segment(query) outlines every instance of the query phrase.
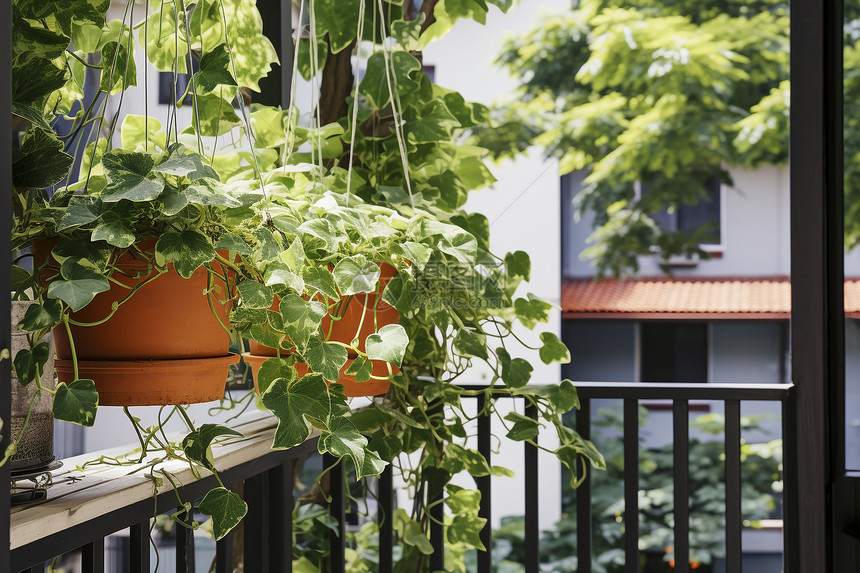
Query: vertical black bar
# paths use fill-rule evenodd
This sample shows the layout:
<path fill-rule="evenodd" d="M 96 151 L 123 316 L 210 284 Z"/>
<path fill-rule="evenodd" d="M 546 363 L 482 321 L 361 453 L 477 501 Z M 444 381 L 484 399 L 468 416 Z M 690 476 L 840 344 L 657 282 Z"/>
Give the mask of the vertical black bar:
<path fill-rule="evenodd" d="M 261 473 L 245 480 L 243 491 L 248 508 L 248 513 L 243 521 L 244 525 L 243 550 L 245 569 L 249 571 L 270 571 L 270 539 L 269 534 L 271 530 L 270 520 L 271 516 L 270 503 L 268 496 L 269 477 L 268 473 Z"/>
<path fill-rule="evenodd" d="M 675 573 L 689 573 L 689 567 L 689 466 L 689 409 L 687 400 L 674 400 L 673 405 L 673 470 L 674 492 L 674 541 Z"/>
<path fill-rule="evenodd" d="M 434 572 L 444 570 L 444 555 L 445 545 L 443 521 L 444 517 L 444 504 L 443 483 L 435 484 L 431 481 L 429 482 L 428 499 L 430 521 L 429 530 L 430 540 L 433 551 L 429 558 L 429 570 Z"/>
<path fill-rule="evenodd" d="M 538 458 L 538 447 L 526 442 L 525 447 L 524 495 L 525 505 L 525 573 L 539 573 L 540 564 L 539 553 L 539 481 Z M 532 419 L 537 420 L 537 407 L 529 403 L 525 408 L 525 415 Z M 537 436 L 533 439 L 537 443 Z"/>
<path fill-rule="evenodd" d="M 196 564 L 195 562 L 194 539 L 193 531 L 183 526 L 177 524 L 175 527 L 176 531 L 176 573 L 195 573 Z M 186 512 L 179 515 L 184 520 L 189 520 L 191 517 Z"/>
<path fill-rule="evenodd" d="M 576 491 L 577 533 L 577 573 L 592 573 L 592 514 L 591 491 L 592 471 L 589 467 L 584 480 Z M 590 399 L 584 397 L 581 401 L 580 407 L 576 414 L 576 420 L 575 424 L 577 433 L 584 439 L 590 439 L 591 431 L 591 416 Z"/>
<path fill-rule="evenodd" d="M 492 551 L 491 486 L 491 475 L 475 478 L 477 487 L 481 494 L 479 516 L 487 520 L 480 534 L 480 539 L 486 550 L 477 552 L 477 573 L 492 573 Z M 492 465 L 491 456 L 491 418 L 485 411 L 487 395 L 482 394 L 478 396 L 477 405 L 479 412 L 477 420 L 477 433 L 478 451 L 483 455 L 488 464 Z"/>
<path fill-rule="evenodd" d="M 0 202 L 3 206 L 0 222 L 0 292 L 11 292 L 11 217 L 8 210 L 12 204 L 11 145 L 11 84 L 12 41 L 11 24 L 12 2 L 0 4 L 0 70 L 0 134 L 4 134 L 0 139 Z M 10 463 L 0 467 L 0 482 L 6 486 L 6 492 L 0 494 L 0 541 L 0 571 L 10 571 L 10 549 L 9 545 L 10 531 Z M 9 444 L 9 433 L 11 413 L 11 358 L 0 359 L 0 419 L 5 420 L 0 437 L 0 451 L 5 451 Z M 11 306 L 9 301 L 0 304 L 0 351 L 11 349 Z"/>
<path fill-rule="evenodd" d="M 738 573 L 742 573 L 742 550 L 741 529 L 742 525 L 741 508 L 741 449 L 740 400 L 725 400 L 725 443 L 726 463 L 725 467 L 726 479 L 726 570 Z"/>
<path fill-rule="evenodd" d="M 130 573 L 150 573 L 150 533 L 149 520 L 130 526 L 130 544 L 129 559 Z"/>
<path fill-rule="evenodd" d="M 634 399 L 624 399 L 623 412 L 623 418 L 624 434 L 623 438 L 624 460 L 624 497 L 625 501 L 624 522 L 625 573 L 638 573 L 639 569 L 639 509 L 638 500 L 639 456 L 639 423 L 638 400 Z"/>
<path fill-rule="evenodd" d="M 233 531 L 221 539 L 216 542 L 216 573 L 233 573 L 234 568 L 233 565 L 233 544 L 234 540 L 233 535 Z"/>
<path fill-rule="evenodd" d="M 100 538 L 82 547 L 82 573 L 104 573 L 104 538 Z"/>
<path fill-rule="evenodd" d="M 281 0 L 281 6 L 280 23 L 281 29 L 280 34 L 281 44 L 280 49 L 281 71 L 281 103 L 282 109 L 288 108 L 291 104 L 291 92 L 292 72 L 294 56 L 293 28 L 292 15 L 292 3 L 285 0 Z"/>
<path fill-rule="evenodd" d="M 338 524 L 337 533 L 333 531 L 329 533 L 331 568 L 331 573 L 344 573 L 345 569 L 345 517 L 346 505 L 345 484 L 346 480 L 342 463 L 336 463 L 336 458 L 326 453 L 323 457 L 323 464 L 324 468 L 332 467 L 329 471 L 330 495 L 331 500 L 330 509 L 330 514 Z"/>
<path fill-rule="evenodd" d="M 791 78 L 790 158 L 792 307 L 791 328 L 793 396 L 789 403 L 786 440 L 791 449 L 785 449 L 785 501 L 787 510 L 785 528 L 785 573 L 835 570 L 832 553 L 834 513 L 830 498 L 832 484 L 844 461 L 838 434 L 844 417 L 841 390 L 844 385 L 843 230 L 842 185 L 842 52 L 843 26 L 841 1 L 794 0 L 791 5 L 790 54 Z M 857 570 L 857 564 L 839 566 L 837 570 Z"/>
<path fill-rule="evenodd" d="M 269 532 L 264 534 L 269 538 L 269 570 L 286 573 L 290 573 L 292 569 L 292 521 L 293 499 L 292 490 L 293 482 L 292 459 L 285 463 L 275 467 L 268 472 L 269 491 L 268 504 L 274 510 L 269 512 Z"/>
<path fill-rule="evenodd" d="M 379 573 L 393 573 L 393 489 L 393 467 L 389 464 L 381 474 L 378 483 L 378 510 L 379 544 Z"/>

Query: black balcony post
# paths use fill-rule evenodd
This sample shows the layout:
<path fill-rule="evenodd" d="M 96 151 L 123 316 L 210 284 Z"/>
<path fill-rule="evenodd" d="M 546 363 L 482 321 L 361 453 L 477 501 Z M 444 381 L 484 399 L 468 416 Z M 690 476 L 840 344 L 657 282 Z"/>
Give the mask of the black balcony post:
<path fill-rule="evenodd" d="M 390 464 L 383 470 L 378 482 L 378 498 L 379 502 L 377 519 L 379 530 L 379 573 L 393 573 L 393 513 L 394 509 L 393 472 L 392 465 Z"/>
<path fill-rule="evenodd" d="M 492 569 L 492 523 L 491 506 L 492 502 L 491 475 L 475 477 L 475 482 L 481 494 L 479 516 L 487 520 L 480 534 L 480 539 L 487 551 L 478 551 L 477 557 L 478 573 L 490 573 Z M 478 395 L 477 406 L 479 413 L 477 420 L 477 440 L 478 450 L 490 465 L 492 464 L 491 457 L 491 442 L 492 438 L 491 427 L 491 417 L 485 410 L 486 403 L 487 398 L 485 394 Z"/>
<path fill-rule="evenodd" d="M 11 69 L 12 53 L 11 14 L 12 10 L 11 2 L 2 4 L 0 11 L 0 28 L 3 32 L 0 36 L 0 111 L 0 133 L 7 135 L 0 137 L 0 190 L 3 207 L 0 212 L 5 213 L 0 219 L 0 292 L 11 292 L 11 217 L 7 209 L 11 209 L 12 195 L 11 154 L 12 150 L 11 127 Z M 0 496 L 0 539 L 6 540 L 0 544 L 0 571 L 10 571 L 10 549 L 8 541 L 10 537 L 10 498 L 9 494 L 10 480 L 10 463 L 0 467 L 0 483 L 6 484 L 7 492 Z M 11 357 L 0 360 L 0 419 L 4 420 L 0 442 L 0 452 L 4 452 L 9 443 L 9 434 L 11 410 Z M 0 305 L 0 351 L 11 350 L 11 331 L 10 318 L 11 306 L 8 302 Z"/>
<path fill-rule="evenodd" d="M 796 0 L 791 7 L 791 77 L 792 81 L 790 131 L 791 244 L 792 305 L 791 336 L 793 391 L 785 427 L 785 572 L 856 570 L 856 566 L 833 567 L 834 518 L 831 488 L 844 467 L 844 448 L 840 448 L 844 423 L 844 369 L 842 123 L 842 51 L 843 21 L 841 1 Z"/>
<path fill-rule="evenodd" d="M 329 510 L 331 516 L 337 523 L 337 533 L 333 531 L 329 532 L 330 555 L 330 569 L 332 573 L 343 573 L 345 569 L 346 524 L 345 517 L 347 500 L 346 495 L 346 477 L 343 463 L 333 456 L 327 453 L 323 457 L 323 469 L 328 469 L 330 502 Z"/>
<path fill-rule="evenodd" d="M 674 498 L 674 541 L 675 573 L 689 573 L 689 442 L 689 403 L 685 400 L 675 400 L 673 406 L 673 464 Z M 732 573 L 740 573 L 738 570 Z"/>
<path fill-rule="evenodd" d="M 586 475 L 583 482 L 576 491 L 577 537 L 577 553 L 578 573 L 592 573 L 592 517 L 591 484 L 593 471 L 590 465 L 586 470 Z M 580 407 L 576 414 L 575 424 L 577 433 L 584 439 L 591 439 L 591 403 L 589 398 L 580 396 Z"/>
<path fill-rule="evenodd" d="M 130 545 L 129 558 L 129 571 L 132 573 L 150 573 L 150 521 L 148 519 L 140 523 L 135 524 L 130 527 L 129 541 Z"/>
<path fill-rule="evenodd" d="M 638 400 L 629 398 L 624 400 L 623 411 L 624 486 L 624 536 L 625 558 L 625 573 L 639 573 L 639 506 L 638 501 L 639 479 L 639 419 Z"/>
<path fill-rule="evenodd" d="M 525 442 L 524 465 L 524 480 L 525 520 L 524 524 L 525 554 L 525 567 L 526 573 L 539 573 L 540 567 L 539 549 L 540 551 L 539 510 L 540 501 L 539 490 L 538 447 Z M 538 417 L 538 411 L 536 405 L 530 404 L 525 407 L 525 416 L 537 421 Z M 537 437 L 533 440 L 537 443 Z"/>

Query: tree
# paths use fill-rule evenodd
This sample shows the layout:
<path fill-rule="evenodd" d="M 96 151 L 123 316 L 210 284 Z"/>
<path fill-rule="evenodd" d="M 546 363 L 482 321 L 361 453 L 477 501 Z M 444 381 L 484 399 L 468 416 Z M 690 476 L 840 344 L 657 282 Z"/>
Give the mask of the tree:
<path fill-rule="evenodd" d="M 701 252 L 698 245 L 709 230 L 705 228 L 689 233 L 662 230 L 654 218 L 655 213 L 702 200 L 713 177 L 730 184 L 729 166 L 751 167 L 787 161 L 789 90 L 789 22 L 787 2 L 777 0 L 578 0 L 571 12 L 547 15 L 530 31 L 507 42 L 498 62 L 522 79 L 514 99 L 496 111 L 499 126 L 476 134 L 480 144 L 493 150 L 497 157 L 515 154 L 536 143 L 560 161 L 561 174 L 586 169 L 590 171 L 575 204 L 580 214 L 589 211 L 596 213 L 593 243 L 584 254 L 594 259 L 599 274 L 623 274 L 638 269 L 637 258 L 657 247 L 664 256 Z M 847 240 L 852 246 L 860 240 L 860 227 L 850 226 Z M 849 170 L 850 177 L 860 183 L 860 172 Z M 858 60 L 853 45 L 846 52 Z M 858 81 L 846 79 L 846 90 Z M 640 184 L 648 184 L 644 194 Z"/>

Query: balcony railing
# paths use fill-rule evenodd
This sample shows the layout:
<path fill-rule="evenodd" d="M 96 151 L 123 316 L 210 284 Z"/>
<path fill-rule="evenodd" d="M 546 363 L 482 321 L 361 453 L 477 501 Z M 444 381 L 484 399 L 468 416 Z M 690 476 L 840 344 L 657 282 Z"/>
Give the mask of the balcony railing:
<path fill-rule="evenodd" d="M 96 465 L 77 472 L 74 468 L 99 455 L 118 456 L 128 451 L 124 448 L 66 459 L 63 472 L 56 475 L 47 501 L 12 510 L 10 539 L 12 571 L 44 571 L 45 563 L 60 554 L 81 549 L 83 573 L 105 572 L 105 537 L 129 528 L 128 572 L 150 572 L 150 521 L 155 515 L 177 511 L 177 493 L 182 500 L 195 500 L 216 484 L 213 476 L 196 476 L 186 464 L 166 465 L 178 486 L 176 493 L 168 482 L 158 488 L 140 470 L 144 464 L 116 466 Z M 675 571 L 688 572 L 690 514 L 688 458 L 690 400 L 723 401 L 725 409 L 726 571 L 741 573 L 741 429 L 740 406 L 742 401 L 770 401 L 785 404 L 791 385 L 715 384 L 578 383 L 581 407 L 576 416 L 576 429 L 586 437 L 591 433 L 591 403 L 597 399 L 622 399 L 624 406 L 624 484 L 625 516 L 638 514 L 639 464 L 638 400 L 668 399 L 673 401 Z M 269 417 L 242 421 L 237 428 L 245 437 L 212 447 L 224 486 L 239 487 L 250 510 L 243 521 L 242 544 L 234 543 L 233 533 L 216 543 L 215 571 L 231 573 L 235 561 L 242 561 L 246 572 L 290 572 L 292 568 L 292 519 L 295 460 L 316 449 L 313 439 L 298 447 L 283 451 L 270 450 L 276 420 Z M 525 571 L 538 573 L 540 564 L 540 534 L 538 520 L 540 481 L 536 446 L 524 445 Z M 378 480 L 379 573 L 391 573 L 394 568 L 394 534 L 391 518 L 395 502 L 393 475 L 389 467 Z M 591 477 L 576 491 L 578 573 L 592 571 L 592 522 Z M 185 527 L 176 527 L 176 572 L 208 571 L 208 564 L 194 564 L 194 537 Z M 444 570 L 443 504 L 429 504 L 433 519 L 429 534 L 434 551 L 429 560 L 429 571 Z M 345 492 L 346 476 L 339 465 L 330 472 L 331 515 L 344 533 L 347 497 Z M 638 519 L 625 518 L 624 548 L 628 573 L 638 571 L 640 559 Z M 488 519 L 480 540 L 491 549 L 491 477 L 474 478 L 481 495 L 480 516 Z M 329 539 L 331 572 L 338 573 L 346 569 L 344 536 L 332 532 Z M 491 456 L 491 419 L 482 415 L 477 422 L 477 448 L 489 461 Z M 494 568 L 492 551 L 478 552 L 477 573 L 490 573 Z M 488 396 L 481 394 L 476 397 L 478 412 Z M 233 554 L 240 546 L 242 558 Z M 527 409 L 525 414 L 534 417 L 536 413 Z"/>

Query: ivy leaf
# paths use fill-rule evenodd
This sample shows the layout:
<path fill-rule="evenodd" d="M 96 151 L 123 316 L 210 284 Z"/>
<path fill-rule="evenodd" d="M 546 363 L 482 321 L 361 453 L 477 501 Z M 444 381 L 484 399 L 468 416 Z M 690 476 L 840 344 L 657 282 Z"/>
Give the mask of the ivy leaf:
<path fill-rule="evenodd" d="M 403 508 L 398 508 L 394 510 L 393 521 L 393 526 L 402 541 L 406 544 L 415 547 L 422 553 L 430 556 L 433 552 L 433 547 L 425 533 L 423 532 L 419 523 L 409 517 L 408 513 Z"/>
<path fill-rule="evenodd" d="M 481 495 L 480 491 L 466 489 L 450 483 L 446 488 L 448 494 L 445 498 L 445 504 L 454 514 L 473 515 L 477 515 L 480 505 Z"/>
<path fill-rule="evenodd" d="M 395 244 L 391 247 L 392 251 L 403 256 L 407 260 L 411 262 L 418 270 L 423 270 L 430 258 L 432 252 L 430 248 L 420 243 L 409 241 Z"/>
<path fill-rule="evenodd" d="M 543 388 L 538 391 L 540 395 L 545 397 L 556 413 L 561 414 L 565 413 L 575 408 L 579 408 L 580 404 L 576 390 L 571 381 L 565 378 L 558 386 L 550 386 Z"/>
<path fill-rule="evenodd" d="M 164 161 L 152 167 L 152 171 L 179 177 L 183 177 L 201 168 L 202 166 L 199 156 L 192 154 L 185 154 L 182 145 L 172 144 L 170 156 Z"/>
<path fill-rule="evenodd" d="M 57 299 L 48 299 L 41 304 L 35 303 L 31 304 L 27 309 L 24 316 L 21 321 L 17 326 L 21 330 L 31 332 L 44 329 L 51 329 L 61 322 L 62 305 Z"/>
<path fill-rule="evenodd" d="M 126 220 L 115 213 L 111 212 L 107 212 L 101 215 L 101 221 L 92 232 L 91 239 L 94 241 L 104 241 L 113 246 L 120 248 L 126 248 L 135 243 L 136 239 L 135 233 L 126 226 Z"/>
<path fill-rule="evenodd" d="M 47 294 L 49 298 L 59 299 L 65 302 L 75 313 L 88 304 L 99 293 L 110 290 L 110 283 L 89 261 L 75 257 L 70 257 L 61 264 L 61 278 L 50 283 Z"/>
<path fill-rule="evenodd" d="M 125 199 L 136 202 L 150 201 L 158 197 L 164 189 L 164 181 L 159 178 L 150 179 L 148 176 L 154 165 L 154 160 L 152 156 L 146 153 L 131 152 L 120 150 L 115 150 L 105 154 L 102 160 L 110 183 L 102 192 L 102 200 L 106 202 L 116 202 Z"/>
<path fill-rule="evenodd" d="M 480 534 L 487 522 L 487 519 L 472 515 L 457 514 L 453 516 L 451 523 L 447 526 L 447 537 L 449 542 L 453 544 L 462 543 L 472 548 L 483 551 L 486 549 L 480 539 Z"/>
<path fill-rule="evenodd" d="M 369 335 L 366 340 L 366 350 L 368 358 L 372 360 L 376 359 L 388 362 L 397 366 L 401 366 L 404 354 L 409 342 L 409 338 L 403 326 L 396 324 L 384 325 L 377 333 Z"/>
<path fill-rule="evenodd" d="M 13 53 L 19 60 L 18 64 L 23 63 L 24 59 L 39 58 L 50 60 L 57 58 L 69 47 L 70 38 L 64 34 L 47 29 L 41 26 L 33 26 L 19 14 L 18 9 L 13 9 L 12 44 Z"/>
<path fill-rule="evenodd" d="M 355 382 L 360 383 L 370 380 L 372 372 L 373 366 L 372 362 L 363 356 L 359 356 L 354 359 L 345 372 L 346 375 L 354 376 Z"/>
<path fill-rule="evenodd" d="M 263 394 L 274 381 L 278 379 L 284 379 L 289 386 L 296 378 L 296 371 L 293 360 L 278 358 L 271 358 L 264 361 L 261 366 L 257 376 L 257 382 L 260 394 Z"/>
<path fill-rule="evenodd" d="M 237 286 L 240 295 L 242 300 L 242 304 L 251 309 L 268 309 L 274 304 L 274 293 L 270 288 L 261 284 L 255 280 L 243 280 Z"/>
<path fill-rule="evenodd" d="M 365 449 L 364 454 L 364 462 L 361 469 L 356 472 L 361 476 L 379 476 L 387 464 L 376 451 L 369 449 Z"/>
<path fill-rule="evenodd" d="M 320 447 L 334 456 L 338 458 L 348 457 L 353 462 L 356 472 L 360 473 L 364 466 L 365 450 L 368 440 L 360 433 L 349 419 L 345 417 L 334 417 L 328 427 L 328 431 L 323 433 L 320 439 Z M 358 478 L 363 477 L 359 474 Z"/>
<path fill-rule="evenodd" d="M 215 424 L 203 424 L 197 429 L 189 433 L 182 441 L 182 449 L 188 458 L 213 472 L 215 468 L 210 447 L 212 442 L 215 438 L 222 436 L 236 436 L 241 437 L 244 435 L 233 429 Z"/>
<path fill-rule="evenodd" d="M 221 539 L 229 533 L 244 517 L 247 513 L 248 507 L 239 495 L 222 487 L 218 487 L 209 491 L 200 502 L 198 508 L 201 513 L 211 516 L 213 525 L 213 533 L 216 541 Z"/>
<path fill-rule="evenodd" d="M 516 358 L 512 359 L 508 353 L 503 347 L 497 348 L 496 353 L 502 368 L 501 377 L 506 386 L 510 388 L 521 388 L 529 382 L 533 368 L 529 362 L 521 358 Z"/>
<path fill-rule="evenodd" d="M 226 250 L 231 251 L 240 255 L 251 255 L 253 251 L 246 241 L 245 241 L 240 237 L 232 233 L 228 233 L 221 236 L 215 244 L 215 248 L 218 250 Z"/>
<path fill-rule="evenodd" d="M 505 419 L 513 423 L 513 425 L 507 434 L 508 438 L 515 441 L 521 441 L 533 439 L 539 435 L 540 424 L 536 420 L 512 411 L 505 416 Z"/>
<path fill-rule="evenodd" d="M 291 340 L 300 348 L 305 348 L 312 335 L 318 331 L 322 320 L 326 313 L 325 305 L 317 301 L 307 301 L 295 293 L 288 293 L 280 301 L 279 310 L 283 318 L 284 330 Z"/>
<path fill-rule="evenodd" d="M 99 86 L 100 90 L 114 94 L 119 92 L 131 86 L 136 86 L 136 68 L 133 56 L 129 57 L 129 53 L 125 44 L 120 44 L 115 41 L 106 43 L 101 52 L 101 61 L 104 65 Z"/>
<path fill-rule="evenodd" d="M 306 80 L 312 79 L 314 71 L 322 70 L 327 60 L 328 50 L 328 44 L 326 40 L 318 34 L 316 45 L 317 56 L 316 69 L 311 58 L 311 39 L 302 38 L 298 43 L 297 60 L 299 74 Z"/>
<path fill-rule="evenodd" d="M 514 310 L 519 321 L 530 330 L 533 329 L 538 322 L 544 323 L 548 321 L 549 315 L 552 305 L 529 294 L 528 299 L 518 298 L 514 301 Z"/>
<path fill-rule="evenodd" d="M 546 364 L 550 364 L 557 362 L 565 364 L 570 362 L 570 354 L 566 346 L 558 338 L 554 333 L 548 332 L 544 332 L 540 334 L 540 339 L 543 344 L 539 351 L 540 358 Z"/>
<path fill-rule="evenodd" d="M 335 343 L 324 342 L 318 337 L 312 337 L 308 342 L 304 356 L 308 365 L 313 371 L 321 373 L 328 380 L 335 382 L 338 380 L 340 371 L 346 362 L 348 357 L 348 351 L 342 346 Z"/>
<path fill-rule="evenodd" d="M 473 356 L 485 359 L 488 359 L 486 336 L 480 333 L 466 330 L 460 330 L 454 340 L 454 349 L 464 356 Z"/>
<path fill-rule="evenodd" d="M 339 297 L 334 279 L 331 273 L 327 269 L 320 267 L 306 267 L 302 270 L 302 275 L 304 282 L 317 290 L 330 299 L 338 299 Z"/>
<path fill-rule="evenodd" d="M 37 378 L 41 378 L 44 371 L 44 366 L 49 359 L 50 349 L 47 342 L 41 341 L 33 349 L 25 348 L 18 351 L 13 361 L 13 366 L 19 382 L 24 387 Z"/>
<path fill-rule="evenodd" d="M 531 265 L 529 255 L 522 251 L 505 254 L 505 266 L 508 276 L 512 278 L 521 278 L 526 281 L 530 281 L 530 267 Z"/>
<path fill-rule="evenodd" d="M 20 105 L 35 102 L 45 96 L 63 88 L 67 80 L 66 69 L 57 67 L 51 60 L 41 58 L 35 58 L 23 64 L 15 66 L 12 76 L 12 100 Z"/>
<path fill-rule="evenodd" d="M 319 0 L 315 7 L 315 16 L 318 35 L 327 34 L 332 53 L 336 54 L 348 47 L 357 36 L 359 3 L 360 0 Z"/>
<path fill-rule="evenodd" d="M 193 100 L 193 104 L 196 108 L 193 117 L 200 117 L 200 135 L 207 136 L 218 136 L 227 133 L 237 126 L 241 124 L 241 120 L 235 111 L 230 99 L 225 99 L 214 93 L 212 94 L 196 94 Z M 196 127 L 196 122 L 192 125 Z"/>
<path fill-rule="evenodd" d="M 302 443 L 310 434 L 311 426 L 307 418 L 325 421 L 330 417 L 331 405 L 327 385 L 322 375 L 311 373 L 291 384 L 285 378 L 279 378 L 273 381 L 262 395 L 262 402 L 279 420 L 272 446 L 273 449 L 286 449 Z"/>
<path fill-rule="evenodd" d="M 226 45 L 222 43 L 214 47 L 207 50 L 202 56 L 200 60 L 199 71 L 193 75 L 193 80 L 197 89 L 201 89 L 206 92 L 212 92 L 220 85 L 225 85 L 236 86 L 237 84 L 235 79 L 230 71 L 230 54 Z"/>
<path fill-rule="evenodd" d="M 172 262 L 178 274 L 187 280 L 199 268 L 204 264 L 213 260 L 216 253 L 214 247 L 206 236 L 197 231 L 187 229 L 180 232 L 168 232 L 161 235 L 156 244 L 155 254 L 156 263 L 160 266 L 164 266 L 168 263 Z"/>
<path fill-rule="evenodd" d="M 274 262 L 266 267 L 264 277 L 266 286 L 281 285 L 285 286 L 298 293 L 304 292 L 305 283 L 303 279 L 289 269 L 287 265 L 279 262 Z"/>
<path fill-rule="evenodd" d="M 40 129 L 32 129 L 26 134 L 21 143 L 20 149 L 13 150 L 12 161 L 13 185 L 20 187 L 44 188 L 49 187 L 61 181 L 67 174 L 74 160 L 72 156 L 63 152 L 63 145 L 53 133 Z"/>
<path fill-rule="evenodd" d="M 359 293 L 375 291 L 381 272 L 379 267 L 375 262 L 368 261 L 362 254 L 340 260 L 333 269 L 333 276 L 342 296 L 347 296 Z"/>
<path fill-rule="evenodd" d="M 59 222 L 57 229 L 61 231 L 76 226 L 86 225 L 98 219 L 101 213 L 102 206 L 101 201 L 98 197 L 91 195 L 76 195 L 71 198 L 68 205 L 64 210 Z"/>
<path fill-rule="evenodd" d="M 99 396 L 93 380 L 85 379 L 79 379 L 70 384 L 62 383 L 58 384 L 53 402 L 53 412 L 54 418 L 89 427 L 93 425 L 98 407 Z"/>
<path fill-rule="evenodd" d="M 187 187 L 184 192 L 188 202 L 205 206 L 237 207 L 241 207 L 243 203 L 229 194 L 224 185 L 215 179 L 207 177 L 196 179 L 193 184 Z"/>

